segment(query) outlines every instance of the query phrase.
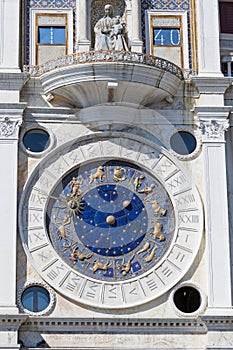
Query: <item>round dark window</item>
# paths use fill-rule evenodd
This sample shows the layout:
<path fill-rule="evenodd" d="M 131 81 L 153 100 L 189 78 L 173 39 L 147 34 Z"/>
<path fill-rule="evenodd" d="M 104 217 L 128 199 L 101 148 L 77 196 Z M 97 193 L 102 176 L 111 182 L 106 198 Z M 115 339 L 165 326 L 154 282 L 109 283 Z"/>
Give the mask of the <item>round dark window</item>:
<path fill-rule="evenodd" d="M 40 286 L 32 286 L 27 288 L 26 288 L 22 294 L 21 300 L 23 307 L 27 310 L 31 312 L 36 312 L 34 313 L 40 312 L 44 310 L 49 306 L 50 302 L 50 296 L 48 291 L 44 288 Z"/>
<path fill-rule="evenodd" d="M 192 287 L 188 286 L 186 286 L 179 288 L 174 294 L 174 302 L 177 308 L 181 311 L 185 313 L 192 313 L 198 310 L 201 304 L 201 296 L 198 290 Z"/>
<path fill-rule="evenodd" d="M 196 139 L 191 133 L 184 131 L 179 131 L 177 132 L 171 136 L 170 141 L 171 148 L 178 154 L 183 155 L 187 155 L 192 153 L 196 149 L 197 143 Z"/>
<path fill-rule="evenodd" d="M 50 137 L 48 133 L 44 130 L 40 129 L 33 129 L 26 132 L 23 137 L 23 143 L 26 149 L 29 151 L 39 153 L 37 152 L 42 152 L 46 149 L 47 149 L 50 143 Z"/>

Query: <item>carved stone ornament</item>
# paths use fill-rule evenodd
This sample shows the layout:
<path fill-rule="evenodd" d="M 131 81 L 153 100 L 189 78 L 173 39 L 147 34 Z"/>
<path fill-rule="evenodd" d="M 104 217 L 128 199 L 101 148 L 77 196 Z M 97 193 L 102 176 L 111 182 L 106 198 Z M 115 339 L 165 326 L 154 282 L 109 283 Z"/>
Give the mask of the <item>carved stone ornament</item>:
<path fill-rule="evenodd" d="M 207 138 L 214 139 L 222 138 L 224 136 L 224 132 L 228 129 L 229 125 L 229 121 L 227 120 L 226 120 L 222 122 L 214 120 L 210 120 L 212 121 L 201 121 L 200 124 L 200 129 L 202 130 L 202 134 L 206 136 Z"/>
<path fill-rule="evenodd" d="M 13 121 L 8 118 L 10 117 L 5 117 L 3 121 L 0 121 L 0 137 L 7 138 L 11 136 L 17 136 L 16 134 L 20 125 L 20 121 Z"/>

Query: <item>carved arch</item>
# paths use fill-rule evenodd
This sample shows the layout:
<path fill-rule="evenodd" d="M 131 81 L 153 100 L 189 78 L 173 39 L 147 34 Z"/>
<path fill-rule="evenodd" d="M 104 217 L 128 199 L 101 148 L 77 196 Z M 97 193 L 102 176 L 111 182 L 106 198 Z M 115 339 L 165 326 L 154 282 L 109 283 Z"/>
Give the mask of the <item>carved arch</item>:
<path fill-rule="evenodd" d="M 91 0 L 89 1 L 90 9 L 90 19 L 91 39 L 91 45 L 92 49 L 94 46 L 94 42 L 95 38 L 94 34 L 94 30 L 93 30 L 96 23 L 100 18 L 104 16 L 104 8 L 106 4 L 110 4 L 113 6 L 114 12 L 114 16 L 119 15 L 124 18 L 124 19 L 126 23 L 126 18 L 125 14 L 126 10 L 126 4 L 125 0 Z"/>

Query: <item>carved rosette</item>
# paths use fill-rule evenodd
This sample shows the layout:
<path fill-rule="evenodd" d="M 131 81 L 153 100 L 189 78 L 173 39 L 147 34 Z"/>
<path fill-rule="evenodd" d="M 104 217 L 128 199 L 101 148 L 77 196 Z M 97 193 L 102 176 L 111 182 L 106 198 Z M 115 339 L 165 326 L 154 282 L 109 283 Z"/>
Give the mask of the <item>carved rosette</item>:
<path fill-rule="evenodd" d="M 4 120 L 0 121 L 0 138 L 18 138 L 18 136 L 19 126 L 21 125 L 21 121 L 19 120 L 10 120 L 10 118 L 9 117 L 5 117 Z"/>
<path fill-rule="evenodd" d="M 224 140 L 225 132 L 228 129 L 229 125 L 229 121 L 227 120 L 222 121 L 216 120 L 212 120 L 208 121 L 201 121 L 199 126 L 202 132 L 203 138 L 203 139 L 211 141 L 220 141 Z"/>

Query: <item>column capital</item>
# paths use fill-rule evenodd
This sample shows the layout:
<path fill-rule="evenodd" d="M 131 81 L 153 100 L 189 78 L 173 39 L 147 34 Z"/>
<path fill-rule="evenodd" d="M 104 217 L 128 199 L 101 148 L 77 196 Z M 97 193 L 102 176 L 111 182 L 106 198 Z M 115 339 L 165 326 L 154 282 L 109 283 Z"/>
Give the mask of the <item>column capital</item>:
<path fill-rule="evenodd" d="M 17 140 L 18 138 L 19 130 L 20 126 L 22 123 L 22 118 L 23 112 L 26 106 L 26 104 L 0 104 L 0 140 L 9 139 L 13 140 Z"/>
<path fill-rule="evenodd" d="M 2 119 L 0 114 L 0 139 L 7 139 L 9 138 L 18 139 L 19 128 L 22 123 L 22 118 L 20 118 L 17 120 L 13 120 L 9 117 L 8 116 L 4 116 Z"/>
<path fill-rule="evenodd" d="M 203 142 L 225 142 L 225 132 L 229 126 L 229 122 L 228 118 L 231 111 L 231 107 L 201 107 L 197 106 L 194 111 L 196 118 L 196 124 L 200 129 L 202 133 L 202 138 Z"/>
<path fill-rule="evenodd" d="M 220 141 L 224 141 L 225 139 L 225 132 L 228 128 L 229 126 L 229 122 L 228 120 L 222 121 L 218 121 L 213 119 L 211 120 L 204 120 L 200 121 L 200 125 L 199 126 L 202 132 L 203 137 L 203 141 L 215 141 L 213 142 Z"/>

